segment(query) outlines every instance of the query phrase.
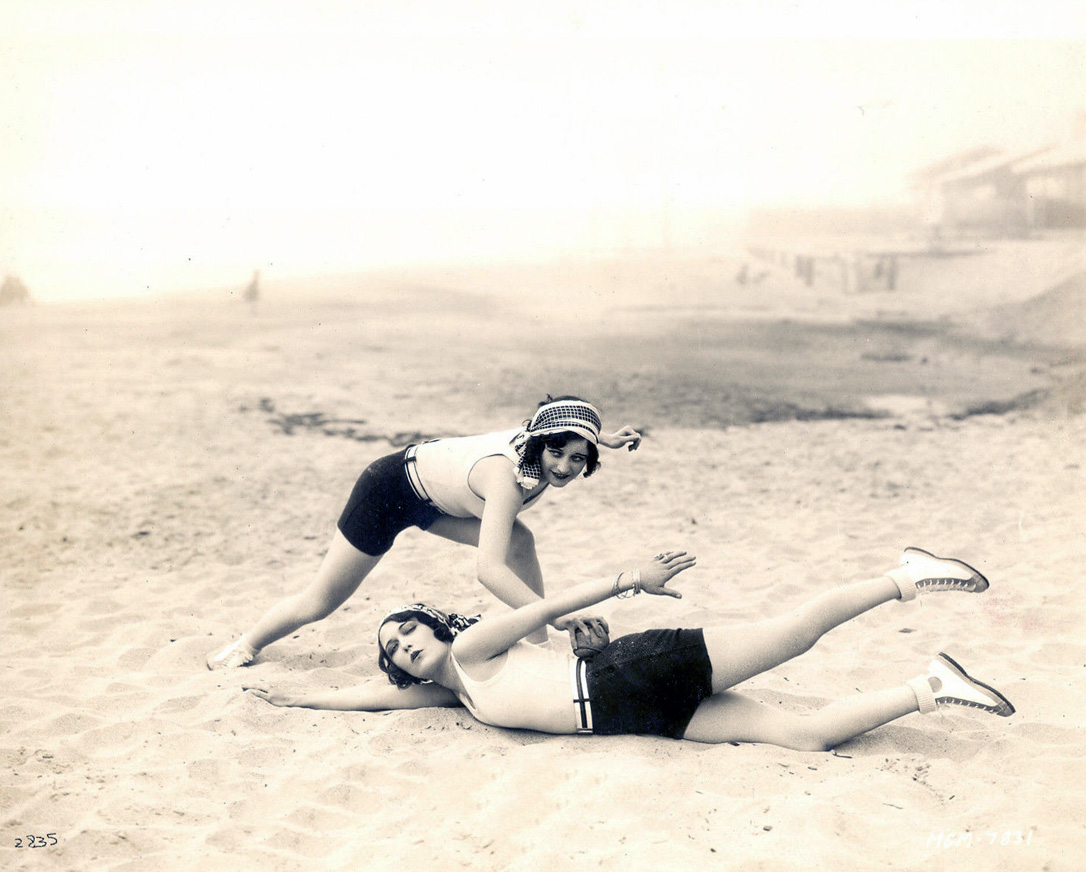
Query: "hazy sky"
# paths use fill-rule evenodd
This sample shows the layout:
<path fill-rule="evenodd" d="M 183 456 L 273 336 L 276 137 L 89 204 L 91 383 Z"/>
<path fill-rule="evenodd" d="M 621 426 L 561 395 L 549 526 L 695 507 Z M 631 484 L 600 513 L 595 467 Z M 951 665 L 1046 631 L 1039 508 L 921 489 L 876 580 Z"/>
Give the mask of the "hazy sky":
<path fill-rule="evenodd" d="M 1065 136 L 1075 112 L 1086 108 L 1086 4 L 993 2 L 908 2 L 855 5 L 804 2 L 710 3 L 327 2 L 161 3 L 127 0 L 98 3 L 0 0 L 4 23 L 0 37 L 0 272 L 17 272 L 42 301 L 245 283 L 256 266 L 270 277 L 404 262 L 548 255 L 559 249 L 645 244 L 696 239 L 694 212 L 742 208 L 752 203 L 861 203 L 900 197 L 910 170 L 977 144 L 1026 149 Z"/>

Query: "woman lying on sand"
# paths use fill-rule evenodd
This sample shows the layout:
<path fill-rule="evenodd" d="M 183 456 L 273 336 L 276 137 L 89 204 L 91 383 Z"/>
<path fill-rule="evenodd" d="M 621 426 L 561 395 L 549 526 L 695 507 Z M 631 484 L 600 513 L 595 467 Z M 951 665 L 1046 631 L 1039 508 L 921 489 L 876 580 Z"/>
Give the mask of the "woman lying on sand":
<path fill-rule="evenodd" d="M 545 399 L 523 428 L 482 435 L 436 440 L 412 446 L 372 462 L 361 474 L 339 520 L 332 542 L 315 578 L 301 593 L 280 600 L 243 637 L 207 657 L 208 669 L 247 666 L 261 649 L 307 624 L 326 618 L 351 596 L 392 545 L 397 534 L 412 525 L 451 540 L 478 547 L 477 575 L 481 584 L 513 608 L 533 603 L 545 594 L 532 532 L 517 518 L 519 513 L 536 504 L 547 487 L 562 488 L 582 474 L 587 478 L 599 468 L 598 445 L 633 450 L 639 447 L 641 436 L 629 426 L 603 435 L 599 410 L 574 396 Z M 580 630 L 606 635 L 606 623 L 599 618 L 573 617 L 555 617 L 555 629 Z M 530 641 L 546 641 L 543 624 L 527 635 Z"/>
<path fill-rule="evenodd" d="M 561 734 L 650 734 L 710 743 L 759 741 L 799 750 L 825 750 L 912 712 L 930 712 L 947 705 L 965 706 L 1005 717 L 1014 713 L 1013 705 L 996 690 L 972 678 L 949 656 L 939 653 L 923 675 L 889 689 L 846 697 L 808 714 L 796 715 L 755 701 L 729 689 L 808 650 L 829 630 L 883 603 L 938 591 L 984 592 L 989 585 L 984 576 L 965 563 L 909 547 L 899 566 L 880 577 L 826 591 L 783 616 L 737 626 L 691 630 L 652 630 L 620 637 L 589 662 L 544 646 L 528 644 L 523 640 L 568 612 L 592 606 L 612 596 L 630 596 L 641 592 L 680 597 L 665 584 L 696 561 L 681 550 L 658 554 L 648 566 L 607 579 L 584 583 L 506 614 L 480 620 L 445 614 L 420 603 L 397 609 L 384 618 L 378 630 L 379 666 L 396 686 L 369 685 L 319 694 L 297 695 L 246 687 L 271 704 L 333 710 L 376 710 L 465 705 L 478 720 L 491 725 Z"/>

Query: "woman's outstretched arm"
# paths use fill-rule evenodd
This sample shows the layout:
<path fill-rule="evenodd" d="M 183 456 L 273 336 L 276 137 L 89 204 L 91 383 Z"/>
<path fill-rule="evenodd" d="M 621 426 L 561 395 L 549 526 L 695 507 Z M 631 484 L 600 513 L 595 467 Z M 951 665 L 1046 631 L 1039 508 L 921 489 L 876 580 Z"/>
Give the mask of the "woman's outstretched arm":
<path fill-rule="evenodd" d="M 464 665 L 483 662 L 501 654 L 521 639 L 564 615 L 592 606 L 607 599 L 615 593 L 632 589 L 635 584 L 635 572 L 640 575 L 640 588 L 647 593 L 682 598 L 680 594 L 664 586 L 670 579 L 695 564 L 696 558 L 682 550 L 658 555 L 649 563 L 635 571 L 620 573 L 617 579 L 609 577 L 579 584 L 540 600 L 518 608 L 511 613 L 487 618 L 461 632 L 453 642 L 453 649 L 458 660 Z"/>
<path fill-rule="evenodd" d="M 460 706 L 460 701 L 453 692 L 437 684 L 416 685 L 403 689 L 382 680 L 374 680 L 365 684 L 343 689 L 301 694 L 248 686 L 243 689 L 276 706 L 345 711 L 373 711 Z"/>

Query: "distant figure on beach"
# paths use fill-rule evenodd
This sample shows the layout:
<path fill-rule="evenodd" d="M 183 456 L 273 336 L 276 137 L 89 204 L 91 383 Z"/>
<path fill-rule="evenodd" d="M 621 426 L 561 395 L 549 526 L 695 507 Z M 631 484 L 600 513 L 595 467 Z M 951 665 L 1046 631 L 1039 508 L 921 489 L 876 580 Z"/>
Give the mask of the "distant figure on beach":
<path fill-rule="evenodd" d="M 832 589 L 780 616 L 743 625 L 697 629 L 650 630 L 619 637 L 590 659 L 523 641 L 526 636 L 569 613 L 617 597 L 641 593 L 679 597 L 666 583 L 696 563 L 685 551 L 661 552 L 645 565 L 610 578 L 583 583 L 501 615 L 480 619 L 448 614 L 420 603 L 399 607 L 384 617 L 378 629 L 379 666 L 391 684 L 375 682 L 342 690 L 298 695 L 256 687 L 245 687 L 273 705 L 363 711 L 464 705 L 480 721 L 495 726 L 561 734 L 645 734 L 710 743 L 741 742 L 766 743 L 803 751 L 823 751 L 913 712 L 931 713 L 941 706 L 963 707 L 1006 717 L 1015 711 L 1001 693 L 973 678 L 945 653 L 934 658 L 925 673 L 889 689 L 848 696 L 810 713 L 797 715 L 746 697 L 730 688 L 808 651 L 828 631 L 886 602 L 942 591 L 984 592 L 989 582 L 968 564 L 909 547 L 897 567 L 876 578 Z"/>
<path fill-rule="evenodd" d="M 260 298 L 260 269 L 254 270 L 252 278 L 244 293 L 244 299 L 254 310 Z"/>
<path fill-rule="evenodd" d="M 17 276 L 11 275 L 6 275 L 0 287 L 0 305 L 22 305 L 29 304 L 31 300 L 28 288 Z"/>
<path fill-rule="evenodd" d="M 505 604 L 519 608 L 544 596 L 544 586 L 532 532 L 517 516 L 534 505 L 548 488 L 562 489 L 578 477 L 590 477 L 599 467 L 599 447 L 637 449 L 642 437 L 628 425 L 611 434 L 603 434 L 600 413 L 593 405 L 573 396 L 547 397 L 522 428 L 475 436 L 441 439 L 410 446 L 373 462 L 361 474 L 340 517 L 333 540 L 315 579 L 301 592 L 277 602 L 244 636 L 206 659 L 209 669 L 247 666 L 262 648 L 310 623 L 327 617 L 348 599 L 391 547 L 397 534 L 411 525 L 456 542 L 478 547 L 477 579 Z M 601 618 L 564 616 L 553 623 L 557 630 L 569 630 L 572 643 L 577 631 L 606 635 L 606 624 Z M 533 643 L 547 641 L 543 625 L 526 634 Z"/>

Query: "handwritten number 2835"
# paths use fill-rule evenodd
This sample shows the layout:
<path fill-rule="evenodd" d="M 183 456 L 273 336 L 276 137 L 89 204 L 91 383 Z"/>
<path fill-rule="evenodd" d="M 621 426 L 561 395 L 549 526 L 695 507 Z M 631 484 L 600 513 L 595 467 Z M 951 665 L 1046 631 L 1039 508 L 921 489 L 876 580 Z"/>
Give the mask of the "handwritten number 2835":
<path fill-rule="evenodd" d="M 28 835 L 25 838 L 25 844 L 23 838 L 17 838 L 15 848 L 42 848 L 59 844 L 55 833 L 49 833 L 44 836 Z"/>

